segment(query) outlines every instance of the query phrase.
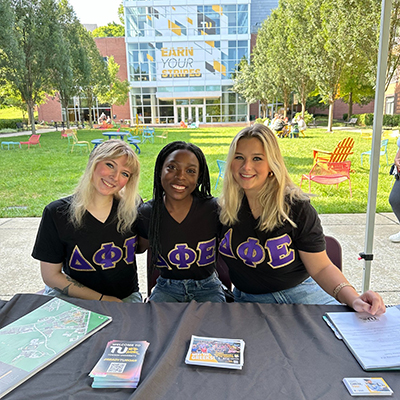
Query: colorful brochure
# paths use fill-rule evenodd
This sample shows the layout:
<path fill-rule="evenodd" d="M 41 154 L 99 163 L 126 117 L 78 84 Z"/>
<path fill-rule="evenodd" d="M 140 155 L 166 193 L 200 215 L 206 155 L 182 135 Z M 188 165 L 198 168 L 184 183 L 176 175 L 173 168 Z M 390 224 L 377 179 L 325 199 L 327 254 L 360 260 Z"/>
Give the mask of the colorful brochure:
<path fill-rule="evenodd" d="M 192 335 L 189 348 L 185 360 L 186 364 L 224 368 L 237 369 L 242 369 L 244 362 L 244 350 L 245 344 L 243 340 L 239 339 L 213 338 L 196 336 Z"/>
<path fill-rule="evenodd" d="M 92 370 L 89 375 L 94 378 L 92 385 L 93 388 L 136 388 L 140 379 L 141 372 L 144 359 L 149 343 L 146 341 L 133 341 L 113 340 L 108 342 L 105 351 L 98 362 Z"/>
<path fill-rule="evenodd" d="M 383 378 L 379 377 L 369 378 L 368 376 L 363 378 L 344 378 L 343 382 L 351 395 L 354 396 L 389 396 L 393 394 L 393 392 L 384 380 Z"/>

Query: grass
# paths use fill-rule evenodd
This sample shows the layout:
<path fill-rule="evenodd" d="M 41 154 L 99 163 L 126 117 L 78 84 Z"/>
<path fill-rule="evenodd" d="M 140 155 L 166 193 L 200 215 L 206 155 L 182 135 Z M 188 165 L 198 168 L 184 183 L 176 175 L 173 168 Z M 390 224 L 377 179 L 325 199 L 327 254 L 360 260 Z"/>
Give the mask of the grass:
<path fill-rule="evenodd" d="M 22 110 L 16 107 L 9 107 L 5 108 L 0 108 L 0 120 L 3 119 L 14 119 L 27 118 L 27 113 L 26 111 L 24 117 L 22 111 Z M 38 114 L 36 110 L 34 114 L 36 119 Z"/>
<path fill-rule="evenodd" d="M 40 217 L 44 206 L 54 200 L 72 193 L 87 163 L 88 155 L 78 150 L 73 153 L 67 153 L 67 139 L 61 139 L 60 131 L 42 133 L 40 141 L 42 147 L 34 146 L 29 151 L 25 145 L 22 149 L 0 150 L 0 167 L 3 172 L 0 187 L 0 217 Z M 307 129 L 305 138 L 295 139 L 278 139 L 290 175 L 295 183 L 299 185 L 301 175 L 310 171 L 312 164 L 312 148 L 332 150 L 343 137 L 351 136 L 355 138 L 354 154 L 349 157 L 352 163 L 351 183 L 354 197 L 349 196 L 348 182 L 341 183 L 338 189 L 334 186 L 311 184 L 312 197 L 311 202 L 319 213 L 365 213 L 367 205 L 369 173 L 369 158 L 364 156 L 364 165 L 360 165 L 360 153 L 371 149 L 371 140 L 361 139 L 359 131 L 336 131 L 328 134 L 325 129 Z M 190 141 L 201 147 L 207 159 L 211 176 L 211 185 L 215 196 L 220 195 L 221 185 L 214 191 L 215 184 L 218 174 L 217 159 L 225 159 L 231 140 L 240 129 L 236 127 L 210 128 L 196 129 L 169 129 L 168 141 L 181 140 Z M 139 157 L 141 164 L 140 193 L 145 200 L 150 199 L 152 194 L 153 174 L 155 160 L 158 153 L 165 144 L 156 140 L 155 144 L 147 143 L 139 145 L 142 151 Z M 382 156 L 378 182 L 377 212 L 391 212 L 388 199 L 392 184 L 386 161 Z M 100 130 L 79 130 L 78 134 L 79 140 L 90 140 L 103 137 Z M 390 164 L 398 150 L 394 139 L 390 139 L 388 149 Z M 28 135 L 15 138 L 5 138 L 2 140 L 21 141 L 28 140 Z M 308 182 L 304 182 L 303 189 L 308 191 Z M 161 134 L 163 129 L 156 129 L 156 134 Z"/>

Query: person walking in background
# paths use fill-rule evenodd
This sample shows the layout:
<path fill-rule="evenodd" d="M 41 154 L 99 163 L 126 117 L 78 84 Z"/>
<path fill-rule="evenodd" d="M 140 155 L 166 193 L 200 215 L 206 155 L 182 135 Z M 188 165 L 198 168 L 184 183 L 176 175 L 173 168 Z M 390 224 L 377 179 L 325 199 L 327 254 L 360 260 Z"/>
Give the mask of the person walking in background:
<path fill-rule="evenodd" d="M 400 172 L 400 139 L 399 137 L 397 144 L 399 148 L 396 154 L 394 161 L 394 168 L 397 169 L 397 173 L 395 176 L 395 181 L 389 196 L 389 202 L 391 206 L 393 211 L 399 222 L 400 222 L 400 178 L 399 180 Z M 400 232 L 389 236 L 389 240 L 395 243 L 400 243 Z"/>
<path fill-rule="evenodd" d="M 223 224 L 219 252 L 228 266 L 231 280 L 235 287 L 233 291 L 236 302 L 246 302 L 306 304 L 338 304 L 337 301 L 347 304 L 357 311 L 365 311 L 374 315 L 385 313 L 385 306 L 380 295 L 371 290 L 359 295 L 337 267 L 332 263 L 327 254 L 325 240 L 320 220 L 307 195 L 292 182 L 285 165 L 276 137 L 270 129 L 261 124 L 256 124 L 239 132 L 232 141 L 228 154 L 222 194 L 219 200 L 221 206 L 220 219 Z"/>
<path fill-rule="evenodd" d="M 54 201 L 45 207 L 32 254 L 33 258 L 40 260 L 42 278 L 46 286 L 44 294 L 66 298 L 73 297 L 91 300 L 137 302 L 142 300 L 139 290 L 136 260 L 137 237 L 134 224 L 141 199 L 138 194 L 138 184 L 140 167 L 138 157 L 129 145 L 120 140 L 107 140 L 92 151 L 85 171 L 73 195 Z"/>

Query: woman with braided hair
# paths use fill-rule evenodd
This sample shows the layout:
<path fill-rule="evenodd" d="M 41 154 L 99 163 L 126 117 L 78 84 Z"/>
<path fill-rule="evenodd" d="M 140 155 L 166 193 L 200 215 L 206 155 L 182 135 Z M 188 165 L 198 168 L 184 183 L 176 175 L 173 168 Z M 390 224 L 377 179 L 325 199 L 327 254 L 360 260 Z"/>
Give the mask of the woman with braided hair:
<path fill-rule="evenodd" d="M 154 178 L 153 199 L 142 205 L 139 210 L 138 232 L 141 237 L 149 240 L 149 246 L 152 255 L 150 268 L 159 268 L 160 276 L 149 298 L 150 301 L 182 302 L 199 301 L 225 302 L 225 298 L 220 281 L 216 275 L 216 250 L 219 227 L 218 208 L 217 201 L 211 196 L 209 172 L 205 158 L 200 148 L 190 143 L 177 141 L 167 144 L 160 152 L 155 163 Z"/>

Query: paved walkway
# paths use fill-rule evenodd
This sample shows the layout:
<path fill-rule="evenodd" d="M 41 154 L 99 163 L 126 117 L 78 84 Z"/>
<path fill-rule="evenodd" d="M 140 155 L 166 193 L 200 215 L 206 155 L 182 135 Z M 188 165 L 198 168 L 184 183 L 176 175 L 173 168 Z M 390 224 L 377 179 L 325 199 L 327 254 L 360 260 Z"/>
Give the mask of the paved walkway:
<path fill-rule="evenodd" d="M 15 293 L 33 293 L 43 289 L 43 283 L 40 276 L 39 262 L 30 257 L 39 223 L 41 218 L 0 218 L 0 299 L 9 300 Z M 389 241 L 388 236 L 399 231 L 400 227 L 393 213 L 376 214 L 376 220 L 374 242 L 374 261 L 372 262 L 371 289 L 378 291 L 384 299 L 386 304 L 400 304 L 400 287 L 399 266 L 397 258 L 400 248 L 400 243 L 396 244 Z M 330 215 L 320 215 L 325 234 L 333 236 L 338 239 L 342 246 L 343 252 L 343 272 L 357 290 L 361 292 L 364 261 L 358 261 L 358 254 L 364 250 L 366 215 L 362 214 L 334 214 Z M 139 282 L 143 293 L 146 296 L 146 254 L 138 255 Z"/>
<path fill-rule="evenodd" d="M 0 141 L 4 138 L 13 137 L 24 136 L 33 134 L 31 130 L 28 131 L 23 131 L 11 133 L 5 133 L 0 134 Z M 44 128 L 36 129 L 36 134 L 40 134 L 43 133 L 56 131 L 56 129 L 52 127 L 48 127 L 50 128 Z M 61 131 L 61 128 L 58 128 L 58 131 Z"/>

